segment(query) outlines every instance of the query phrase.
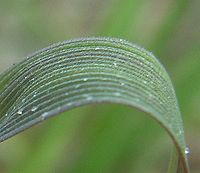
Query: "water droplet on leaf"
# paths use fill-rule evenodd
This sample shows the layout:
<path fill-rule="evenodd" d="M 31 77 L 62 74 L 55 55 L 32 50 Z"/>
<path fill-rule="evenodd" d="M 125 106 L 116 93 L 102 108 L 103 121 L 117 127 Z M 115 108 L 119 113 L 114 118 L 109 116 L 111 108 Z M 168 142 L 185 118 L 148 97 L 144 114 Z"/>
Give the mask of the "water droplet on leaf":
<path fill-rule="evenodd" d="M 145 80 L 142 82 L 145 84 L 147 84 L 147 81 Z"/>
<path fill-rule="evenodd" d="M 46 119 L 46 118 L 48 114 L 47 112 L 46 112 L 42 114 L 41 117 L 42 120 Z"/>
<path fill-rule="evenodd" d="M 21 115 L 23 112 L 23 110 L 21 109 L 19 110 L 18 110 L 17 114 Z"/>
<path fill-rule="evenodd" d="M 35 106 L 33 107 L 32 107 L 31 111 L 33 112 L 37 110 L 37 107 Z"/>
<path fill-rule="evenodd" d="M 185 152 L 186 155 L 189 155 L 190 154 L 190 150 L 189 147 L 186 147 L 184 152 Z"/>
<path fill-rule="evenodd" d="M 117 63 L 113 63 L 114 66 L 117 67 Z"/>
<path fill-rule="evenodd" d="M 68 103 L 67 106 L 72 106 L 72 103 Z"/>
<path fill-rule="evenodd" d="M 126 85 L 122 82 L 119 84 L 122 86 Z"/>

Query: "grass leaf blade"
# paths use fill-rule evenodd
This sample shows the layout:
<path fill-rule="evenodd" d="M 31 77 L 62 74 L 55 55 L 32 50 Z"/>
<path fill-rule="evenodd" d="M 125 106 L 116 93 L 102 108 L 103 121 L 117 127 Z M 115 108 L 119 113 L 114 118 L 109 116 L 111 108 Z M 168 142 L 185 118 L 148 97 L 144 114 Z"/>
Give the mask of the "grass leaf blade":
<path fill-rule="evenodd" d="M 182 162 L 185 173 L 188 172 L 187 159 L 185 153 L 185 141 L 182 121 L 174 90 L 168 75 L 163 67 L 155 57 L 151 53 L 136 45 L 120 39 L 110 38 L 83 38 L 59 43 L 37 52 L 32 55 L 11 69 L 3 73 L 0 77 L 0 142 L 50 117 L 65 111 L 76 107 L 94 103 L 109 102 L 123 104 L 138 108 L 148 113 L 165 128 L 173 140 L 175 144 Z"/>

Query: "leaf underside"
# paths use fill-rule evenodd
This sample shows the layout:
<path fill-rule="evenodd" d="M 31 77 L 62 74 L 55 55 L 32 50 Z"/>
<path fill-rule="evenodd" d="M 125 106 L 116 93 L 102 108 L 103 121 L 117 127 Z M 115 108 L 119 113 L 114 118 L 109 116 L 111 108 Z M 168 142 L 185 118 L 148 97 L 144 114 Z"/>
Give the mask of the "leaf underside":
<path fill-rule="evenodd" d="M 0 141 L 3 141 L 24 130 L 50 117 L 70 109 L 88 104 L 106 102 L 118 103 L 138 108 L 148 113 L 164 127 L 174 142 L 180 157 L 183 167 L 184 172 L 189 172 L 188 169 L 187 159 L 185 153 L 185 143 L 183 125 L 174 90 L 168 75 L 163 67 L 152 53 L 136 45 L 121 39 L 109 38 L 84 38 L 80 39 L 76 39 L 56 44 L 35 53 L 5 72 L 0 77 Z"/>

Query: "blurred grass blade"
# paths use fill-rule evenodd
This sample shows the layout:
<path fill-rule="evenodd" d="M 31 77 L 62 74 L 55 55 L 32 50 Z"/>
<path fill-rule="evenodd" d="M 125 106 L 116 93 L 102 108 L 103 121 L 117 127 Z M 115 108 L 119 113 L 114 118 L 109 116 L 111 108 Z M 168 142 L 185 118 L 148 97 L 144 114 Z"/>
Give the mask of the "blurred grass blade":
<path fill-rule="evenodd" d="M 136 19 L 139 13 L 140 8 L 142 7 L 145 2 L 144 0 L 125 0 L 123 1 L 120 0 L 112 2 L 115 3 L 110 5 L 109 6 L 109 14 L 106 18 L 103 25 L 100 30 L 100 34 L 105 36 L 116 36 L 120 37 L 127 38 L 133 37 L 134 32 L 134 28 L 131 26 L 135 26 L 136 24 Z"/>
<path fill-rule="evenodd" d="M 59 43 L 35 53 L 14 67 L 3 73 L 0 77 L 0 141 L 3 141 L 33 125 L 38 123 L 52 116 L 73 108 L 93 103 L 110 102 L 123 104 L 138 108 L 148 113 L 164 127 L 174 142 L 176 147 L 185 173 L 189 172 L 188 169 L 187 158 L 185 152 L 185 143 L 183 126 L 174 90 L 170 80 L 164 68 L 152 54 L 144 49 L 121 39 L 107 38 L 83 38 Z"/>
<path fill-rule="evenodd" d="M 184 17 L 185 13 L 190 6 L 191 1 L 187 0 L 176 0 L 178 1 L 173 1 L 169 10 L 169 13 L 163 21 L 162 19 L 162 22 L 158 32 L 157 32 L 155 37 L 153 41 L 150 46 L 152 51 L 161 56 L 166 49 L 167 45 L 175 32 L 178 30 L 178 24 L 182 21 L 180 20 Z"/>
<path fill-rule="evenodd" d="M 176 84 L 178 89 L 178 92 L 180 99 L 182 102 L 181 104 L 184 109 L 190 111 L 188 107 L 190 107 L 193 99 L 196 98 L 199 93 L 200 89 L 199 77 L 200 69 L 200 61 L 199 56 L 200 58 L 200 52 L 199 48 L 200 44 L 198 43 L 197 45 L 192 48 L 192 50 L 188 51 L 189 52 L 185 54 L 178 63 L 177 65 L 178 65 L 176 69 L 176 73 L 174 73 L 174 76 L 176 80 Z M 184 96 L 183 98 L 183 94 L 184 92 Z M 192 91 L 191 89 L 192 86 Z"/>

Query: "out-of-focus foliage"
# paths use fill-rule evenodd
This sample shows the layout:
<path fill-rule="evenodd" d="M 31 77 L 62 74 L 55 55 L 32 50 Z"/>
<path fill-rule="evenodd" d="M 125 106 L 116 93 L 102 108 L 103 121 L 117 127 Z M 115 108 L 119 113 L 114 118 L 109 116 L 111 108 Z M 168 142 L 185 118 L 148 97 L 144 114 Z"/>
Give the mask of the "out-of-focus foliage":
<path fill-rule="evenodd" d="M 52 43 L 73 38 L 89 36 L 112 36 L 124 38 L 141 45 L 154 52 L 165 65 L 170 73 L 176 89 L 184 121 L 187 139 L 191 152 L 189 158 L 192 172 L 197 173 L 200 169 L 199 165 L 200 159 L 200 137 L 199 133 L 200 111 L 199 105 L 200 101 L 200 53 L 199 49 L 200 27 L 199 10 L 200 2 L 196 0 L 192 1 L 186 0 L 122 0 L 68 0 L 52 1 L 25 0 L 19 1 L 9 0 L 0 2 L 0 68 L 1 72 L 27 54 Z M 137 116 L 142 113 L 122 106 L 101 105 L 93 107 L 86 107 L 69 112 L 47 121 L 5 142 L 0 145 L 0 172 L 4 173 L 29 172 L 94 172 L 115 172 L 119 173 L 130 172 L 164 172 L 167 166 L 171 142 L 167 136 L 154 121 L 149 120 L 146 116 Z"/>

